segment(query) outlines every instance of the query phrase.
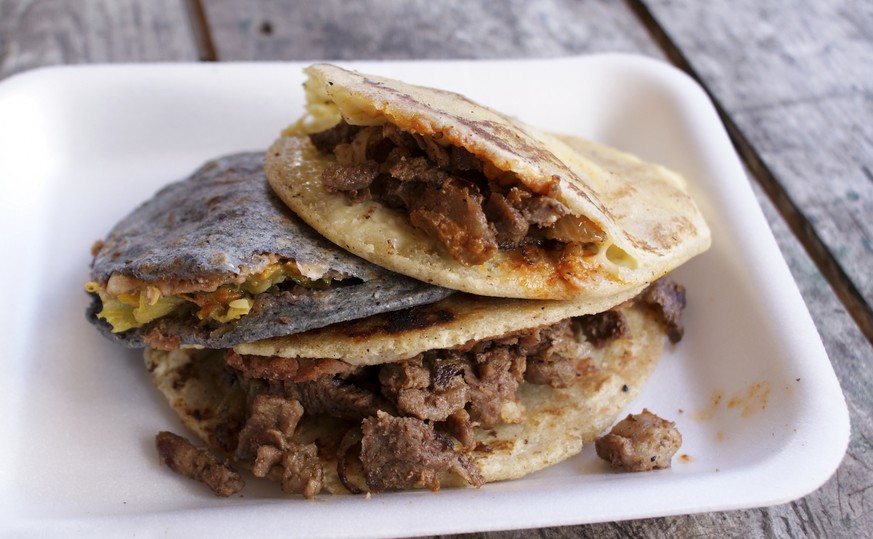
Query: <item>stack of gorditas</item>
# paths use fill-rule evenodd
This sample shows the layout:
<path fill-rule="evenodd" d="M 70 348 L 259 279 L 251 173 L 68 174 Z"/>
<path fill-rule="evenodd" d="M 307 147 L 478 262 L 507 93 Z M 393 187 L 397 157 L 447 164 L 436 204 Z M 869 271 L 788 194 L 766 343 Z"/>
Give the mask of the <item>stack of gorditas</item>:
<path fill-rule="evenodd" d="M 341 493 L 472 485 L 517 478 L 575 455 L 613 422 L 650 376 L 668 341 L 679 342 L 685 290 L 664 275 L 710 247 L 710 232 L 682 177 L 665 168 L 582 138 L 547 133 L 456 94 L 322 65 L 307 67 L 306 114 L 283 132 L 266 154 L 229 155 L 206 165 L 188 179 L 169 186 L 126 218 L 94 250 L 89 317 L 105 335 L 126 346 L 145 347 L 146 363 L 156 385 L 185 424 L 216 453 L 259 476 L 280 480 L 284 491 L 312 497 L 321 492 Z M 176 466 L 175 442 L 159 438 L 163 458 Z"/>

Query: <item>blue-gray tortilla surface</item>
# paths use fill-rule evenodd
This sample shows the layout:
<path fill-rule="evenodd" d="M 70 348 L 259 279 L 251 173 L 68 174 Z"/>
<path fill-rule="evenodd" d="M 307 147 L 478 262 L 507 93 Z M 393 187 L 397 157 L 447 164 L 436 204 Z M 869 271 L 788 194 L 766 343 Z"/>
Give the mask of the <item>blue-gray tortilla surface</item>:
<path fill-rule="evenodd" d="M 188 178 L 167 186 L 116 225 L 99 248 L 92 263 L 91 280 L 105 284 L 114 273 L 146 282 L 174 280 L 192 282 L 209 282 L 224 275 L 238 275 L 242 269 L 267 255 L 311 266 L 329 268 L 330 274 L 348 277 L 326 290 L 313 290 L 296 286 L 256 295 L 250 313 L 226 323 L 200 321 L 192 314 L 160 318 L 140 327 L 114 334 L 108 322 L 96 317 L 103 305 L 96 293 L 86 316 L 109 339 L 129 347 L 175 348 L 182 346 L 224 348 L 245 342 L 291 334 L 343 321 L 433 302 L 448 296 L 452 291 L 392 273 L 343 251 L 319 235 L 297 218 L 271 191 L 264 175 L 261 152 L 226 156 L 210 161 Z"/>

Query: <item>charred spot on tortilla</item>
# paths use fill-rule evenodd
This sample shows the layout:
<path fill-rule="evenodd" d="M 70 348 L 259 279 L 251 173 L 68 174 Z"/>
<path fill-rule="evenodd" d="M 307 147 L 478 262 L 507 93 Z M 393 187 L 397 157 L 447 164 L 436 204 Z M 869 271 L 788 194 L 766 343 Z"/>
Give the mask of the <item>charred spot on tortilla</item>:
<path fill-rule="evenodd" d="M 679 174 L 624 153 L 579 139 L 551 135 L 454 93 L 353 72 L 326 64 L 307 67 L 309 78 L 304 86 L 308 103 L 305 117 L 285 130 L 264 159 L 268 180 L 284 202 L 328 239 L 381 266 L 438 285 L 480 295 L 537 299 L 568 299 L 611 295 L 655 280 L 710 246 L 710 231 Z"/>
<path fill-rule="evenodd" d="M 417 330 L 442 323 L 449 322 L 455 317 L 450 311 L 444 310 L 429 311 L 421 309 L 414 308 L 412 309 L 392 312 L 387 314 L 388 324 L 386 328 L 388 333 L 395 334 L 411 330 Z"/>
<path fill-rule="evenodd" d="M 94 296 L 86 316 L 111 340 L 132 347 L 176 348 L 180 346 L 228 347 L 243 342 L 292 333 L 389 310 L 400 309 L 438 300 L 452 292 L 386 271 L 335 247 L 295 216 L 271 191 L 264 176 L 262 154 L 229 155 L 204 165 L 189 178 L 166 187 L 120 222 L 94 252 L 91 279 L 85 289 Z"/>

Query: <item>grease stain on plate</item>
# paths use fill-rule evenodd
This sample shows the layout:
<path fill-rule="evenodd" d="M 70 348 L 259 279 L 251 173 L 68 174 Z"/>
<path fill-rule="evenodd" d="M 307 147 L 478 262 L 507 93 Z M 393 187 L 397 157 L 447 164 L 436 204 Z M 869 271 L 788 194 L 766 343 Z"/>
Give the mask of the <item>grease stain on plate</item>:
<path fill-rule="evenodd" d="M 725 409 L 736 410 L 740 412 L 741 417 L 748 417 L 766 408 L 772 391 L 770 381 L 764 380 L 750 384 L 745 388 L 734 393 L 726 400 L 724 392 L 720 390 L 714 391 L 706 406 L 693 412 L 691 418 L 697 421 L 709 421 L 720 411 L 722 403 L 726 401 Z"/>
<path fill-rule="evenodd" d="M 771 385 L 767 380 L 752 384 L 747 389 L 736 394 L 728 401 L 727 406 L 730 409 L 738 409 L 743 417 L 747 417 L 759 411 L 766 409 L 767 403 L 771 393 Z"/>

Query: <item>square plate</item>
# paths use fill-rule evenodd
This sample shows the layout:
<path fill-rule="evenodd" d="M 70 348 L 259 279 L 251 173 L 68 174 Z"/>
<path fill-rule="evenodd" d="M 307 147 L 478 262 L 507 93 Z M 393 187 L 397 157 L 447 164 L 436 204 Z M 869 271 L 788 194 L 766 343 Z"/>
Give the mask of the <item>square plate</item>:
<path fill-rule="evenodd" d="M 574 459 L 519 480 L 470 489 L 380 494 L 372 497 L 322 496 L 311 502 L 283 496 L 276 485 L 251 480 L 242 496 L 219 500 L 198 483 L 180 478 L 158 464 L 153 435 L 160 430 L 185 431 L 149 381 L 139 353 L 120 349 L 103 340 L 84 320 L 90 246 L 117 221 L 164 184 L 187 175 L 205 160 L 233 151 L 265 149 L 280 130 L 302 113 L 302 64 L 118 65 L 44 69 L 13 77 L 0 84 L 0 220 L 5 261 L 0 272 L 7 285 L 0 321 L 7 352 L 0 388 L 3 441 L 0 451 L 0 527 L 13 534 L 235 536 L 257 529 L 259 537 L 405 536 L 561 525 L 751 507 L 785 502 L 816 489 L 836 470 L 848 442 L 848 416 L 842 393 L 814 326 L 750 188 L 741 165 L 709 100 L 693 81 L 667 64 L 623 54 L 552 60 L 353 63 L 352 68 L 454 90 L 543 128 L 594 138 L 683 172 L 713 231 L 713 248 L 674 273 L 687 288 L 686 339 L 667 353 L 631 411 L 647 408 L 677 422 L 685 441 L 670 470 L 638 474 L 613 474 L 589 447 Z"/>

